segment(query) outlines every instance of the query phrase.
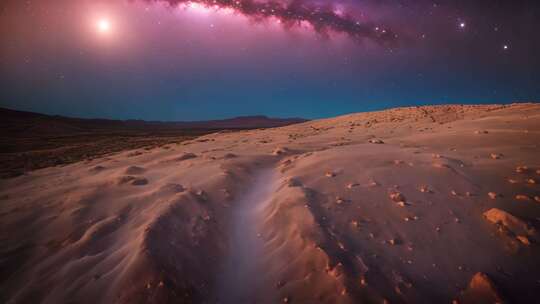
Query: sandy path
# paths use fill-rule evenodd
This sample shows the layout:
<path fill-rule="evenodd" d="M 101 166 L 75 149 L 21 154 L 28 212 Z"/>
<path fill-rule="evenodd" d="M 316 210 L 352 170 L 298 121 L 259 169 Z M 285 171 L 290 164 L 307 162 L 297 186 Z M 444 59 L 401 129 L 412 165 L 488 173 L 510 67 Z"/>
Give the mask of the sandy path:
<path fill-rule="evenodd" d="M 269 302 L 277 296 L 266 273 L 265 266 L 266 262 L 264 250 L 264 242 L 259 233 L 263 210 L 270 203 L 272 195 L 276 188 L 275 171 L 271 168 L 267 168 L 260 171 L 256 176 L 253 184 L 247 193 L 231 204 L 233 208 L 231 215 L 231 225 L 228 232 L 229 238 L 229 249 L 223 265 L 223 269 L 217 276 L 217 286 L 219 303 L 262 303 L 262 299 Z"/>

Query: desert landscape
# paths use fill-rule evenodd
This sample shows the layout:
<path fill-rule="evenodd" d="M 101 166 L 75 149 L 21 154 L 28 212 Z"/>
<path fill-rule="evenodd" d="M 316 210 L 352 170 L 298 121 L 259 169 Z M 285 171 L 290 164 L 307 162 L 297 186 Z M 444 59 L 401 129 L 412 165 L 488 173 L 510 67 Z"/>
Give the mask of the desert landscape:
<path fill-rule="evenodd" d="M 540 252 L 538 231 L 540 224 L 540 106 L 537 102 L 505 105 L 453 105 L 408 107 L 347 115 L 274 128 L 213 133 L 147 148 L 132 149 L 26 172 L 22 176 L 0 179 L 0 301 L 4 303 L 535 303 L 540 297 Z"/>

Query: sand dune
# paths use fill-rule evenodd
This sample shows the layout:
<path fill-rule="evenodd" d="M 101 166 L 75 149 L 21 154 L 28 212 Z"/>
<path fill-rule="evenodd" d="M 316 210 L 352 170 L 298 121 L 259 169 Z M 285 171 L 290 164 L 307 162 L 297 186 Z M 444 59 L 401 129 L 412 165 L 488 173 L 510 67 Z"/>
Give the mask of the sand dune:
<path fill-rule="evenodd" d="M 127 151 L 113 156 L 35 171 L 19 177 L 0 181 L 0 272 L 0 301 L 8 303 L 254 303 L 452 303 L 491 303 L 495 301 L 529 303 L 539 301 L 540 257 L 538 229 L 540 225 L 540 104 L 517 104 L 509 105 L 416 107 L 349 115 L 271 129 L 211 134 L 180 144 L 147 150 Z"/>

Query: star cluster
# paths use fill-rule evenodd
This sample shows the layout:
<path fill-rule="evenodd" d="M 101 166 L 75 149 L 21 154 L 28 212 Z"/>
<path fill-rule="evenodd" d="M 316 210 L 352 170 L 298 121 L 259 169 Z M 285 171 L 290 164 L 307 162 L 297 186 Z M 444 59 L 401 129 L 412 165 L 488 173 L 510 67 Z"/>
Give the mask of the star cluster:
<path fill-rule="evenodd" d="M 231 9 L 235 12 L 256 20 L 261 20 L 273 18 L 285 27 L 291 27 L 298 26 L 302 24 L 308 24 L 318 33 L 327 35 L 332 32 L 343 33 L 357 41 L 361 41 L 365 39 L 375 42 L 382 45 L 391 45 L 397 43 L 398 35 L 390 29 L 385 29 L 370 22 L 365 22 L 348 15 L 337 9 L 333 8 L 331 4 L 323 6 L 301 1 L 295 1 L 288 3 L 273 1 L 266 1 L 262 2 L 253 0 L 147 0 L 151 1 L 166 2 L 172 6 L 189 6 L 192 4 L 204 5 L 202 6 L 218 10 L 223 9 Z"/>

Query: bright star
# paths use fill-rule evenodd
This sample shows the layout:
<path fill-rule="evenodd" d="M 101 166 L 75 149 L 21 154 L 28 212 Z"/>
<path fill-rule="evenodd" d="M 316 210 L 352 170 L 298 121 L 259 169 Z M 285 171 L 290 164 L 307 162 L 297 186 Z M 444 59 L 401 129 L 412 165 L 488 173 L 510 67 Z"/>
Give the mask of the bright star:
<path fill-rule="evenodd" d="M 99 19 L 96 24 L 97 30 L 101 33 L 106 33 L 110 31 L 111 27 L 111 26 L 110 22 L 106 19 Z"/>

